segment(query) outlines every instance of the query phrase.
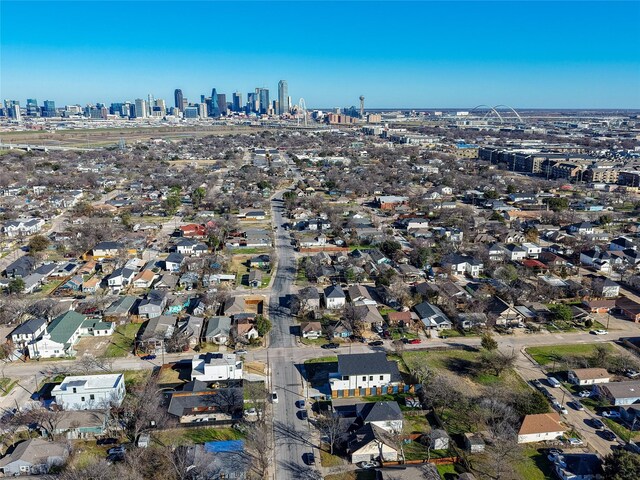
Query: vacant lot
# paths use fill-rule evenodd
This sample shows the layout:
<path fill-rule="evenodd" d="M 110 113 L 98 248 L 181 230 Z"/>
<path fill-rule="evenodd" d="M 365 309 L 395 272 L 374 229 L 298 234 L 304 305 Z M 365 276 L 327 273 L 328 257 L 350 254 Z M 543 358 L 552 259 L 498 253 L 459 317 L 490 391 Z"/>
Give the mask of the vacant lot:
<path fill-rule="evenodd" d="M 555 363 L 559 364 L 563 364 L 567 359 L 572 358 L 581 357 L 586 358 L 594 355 L 597 345 L 604 346 L 610 353 L 614 353 L 612 345 L 605 343 L 597 344 L 579 344 L 559 345 L 539 347 L 531 347 L 526 349 L 527 353 L 532 356 L 535 361 L 542 366 L 544 366 Z"/>
<path fill-rule="evenodd" d="M 109 339 L 109 344 L 105 352 L 104 356 L 108 358 L 124 357 L 133 351 L 134 342 L 138 332 L 142 324 L 129 323 L 127 324 L 118 326 L 113 334 Z"/>

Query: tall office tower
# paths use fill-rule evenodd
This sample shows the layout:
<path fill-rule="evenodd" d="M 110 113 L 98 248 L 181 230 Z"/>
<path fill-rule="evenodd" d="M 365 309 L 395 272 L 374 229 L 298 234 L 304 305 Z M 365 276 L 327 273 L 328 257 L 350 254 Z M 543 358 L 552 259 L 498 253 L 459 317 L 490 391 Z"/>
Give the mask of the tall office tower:
<path fill-rule="evenodd" d="M 203 102 L 198 104 L 198 114 L 200 119 L 205 119 L 207 116 L 207 107 L 206 103 Z"/>
<path fill-rule="evenodd" d="M 278 84 L 278 109 L 277 113 L 281 115 L 289 112 L 289 106 L 288 101 L 289 97 L 288 92 L 288 85 L 286 80 L 280 80 Z"/>
<path fill-rule="evenodd" d="M 217 92 L 215 88 L 213 88 L 212 91 L 210 103 L 208 111 L 209 116 L 214 118 L 220 116 L 220 110 L 218 104 L 218 97 Z"/>
<path fill-rule="evenodd" d="M 147 105 L 146 103 L 147 108 L 148 116 L 152 116 L 153 110 L 153 108 L 155 104 L 154 97 L 152 94 L 148 94 Z"/>
<path fill-rule="evenodd" d="M 175 89 L 174 94 L 174 98 L 175 104 L 174 102 L 175 107 L 181 110 L 183 109 L 183 101 L 184 99 L 183 94 L 181 89 Z"/>
<path fill-rule="evenodd" d="M 155 107 L 159 108 L 159 110 L 161 113 L 160 117 L 161 116 L 164 116 L 166 113 L 166 104 L 164 99 L 157 99 L 155 102 Z"/>
<path fill-rule="evenodd" d="M 136 99 L 135 102 L 135 118 L 147 118 L 148 114 L 148 110 L 147 108 L 146 101 L 143 99 Z"/>
<path fill-rule="evenodd" d="M 246 110 L 247 114 L 249 113 L 253 113 L 257 112 L 257 105 L 259 106 L 258 100 L 258 96 L 257 94 L 253 92 L 249 92 L 247 95 L 247 101 Z"/>
<path fill-rule="evenodd" d="M 21 121 L 22 117 L 19 102 L 17 102 L 12 105 L 10 117 L 18 121 Z"/>
<path fill-rule="evenodd" d="M 258 95 L 259 107 L 259 114 L 267 114 L 269 109 L 269 90 L 266 88 L 256 88 L 256 94 Z"/>
<path fill-rule="evenodd" d="M 56 112 L 55 102 L 50 100 L 46 100 L 45 99 L 44 104 L 42 111 L 42 116 L 45 117 L 53 117 L 57 116 L 57 110 Z"/>
<path fill-rule="evenodd" d="M 234 92 L 232 96 L 232 110 L 235 112 L 240 112 L 242 109 L 242 94 L 239 92 Z"/>
<path fill-rule="evenodd" d="M 26 114 L 29 116 L 35 117 L 40 116 L 40 110 L 38 106 L 37 99 L 27 99 L 26 109 Z"/>
<path fill-rule="evenodd" d="M 217 94 L 217 101 L 218 109 L 221 115 L 226 115 L 227 111 L 227 109 L 226 94 Z"/>
<path fill-rule="evenodd" d="M 131 112 L 133 109 L 132 105 L 127 101 L 122 105 L 121 112 L 122 117 L 128 118 L 131 117 Z"/>
<path fill-rule="evenodd" d="M 116 115 L 121 116 L 122 114 L 123 107 L 123 103 L 111 103 L 110 107 L 109 108 L 109 113 L 112 115 Z"/>

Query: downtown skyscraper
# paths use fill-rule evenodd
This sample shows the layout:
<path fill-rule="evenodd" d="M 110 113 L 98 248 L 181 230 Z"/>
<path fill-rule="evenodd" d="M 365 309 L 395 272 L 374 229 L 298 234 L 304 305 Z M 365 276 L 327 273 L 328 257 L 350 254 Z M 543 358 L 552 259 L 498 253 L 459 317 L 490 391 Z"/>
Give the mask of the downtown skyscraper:
<path fill-rule="evenodd" d="M 176 108 L 181 111 L 183 110 L 183 101 L 184 99 L 183 94 L 181 89 L 175 89 L 174 93 L 175 107 Z"/>
<path fill-rule="evenodd" d="M 278 84 L 278 111 L 277 113 L 281 115 L 289 112 L 290 108 L 289 101 L 288 89 L 288 85 L 286 80 L 280 80 Z"/>

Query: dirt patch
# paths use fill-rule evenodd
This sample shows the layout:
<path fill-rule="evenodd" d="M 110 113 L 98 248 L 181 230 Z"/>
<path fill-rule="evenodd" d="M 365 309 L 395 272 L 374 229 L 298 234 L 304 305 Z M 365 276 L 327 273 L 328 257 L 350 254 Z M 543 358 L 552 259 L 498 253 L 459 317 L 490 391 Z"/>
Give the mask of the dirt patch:
<path fill-rule="evenodd" d="M 81 338 L 75 348 L 77 352 L 78 352 L 76 356 L 80 357 L 86 354 L 93 355 L 97 357 L 102 356 L 105 352 L 110 342 L 110 337 L 105 336 L 103 337 L 85 337 Z"/>

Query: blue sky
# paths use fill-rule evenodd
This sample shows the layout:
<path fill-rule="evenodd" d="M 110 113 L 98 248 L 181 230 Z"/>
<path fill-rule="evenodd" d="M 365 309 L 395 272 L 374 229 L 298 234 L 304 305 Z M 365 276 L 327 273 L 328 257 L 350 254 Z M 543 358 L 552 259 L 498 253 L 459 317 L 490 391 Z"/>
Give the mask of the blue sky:
<path fill-rule="evenodd" d="M 0 98 L 19 99 L 24 106 L 26 98 L 53 99 L 58 104 L 131 100 L 151 94 L 172 104 L 174 88 L 181 88 L 188 99 L 195 100 L 215 87 L 219 93 L 248 92 L 259 86 L 269 87 L 274 97 L 279 79 L 287 79 L 293 102 L 304 96 L 308 107 L 326 108 L 354 105 L 363 93 L 367 107 L 448 107 L 471 108 L 479 104 L 506 104 L 519 108 L 640 108 L 640 2 L 553 1 L 339 2 L 214 2 L 143 1 L 137 2 L 46 2 L 1 0 L 0 5 Z"/>

